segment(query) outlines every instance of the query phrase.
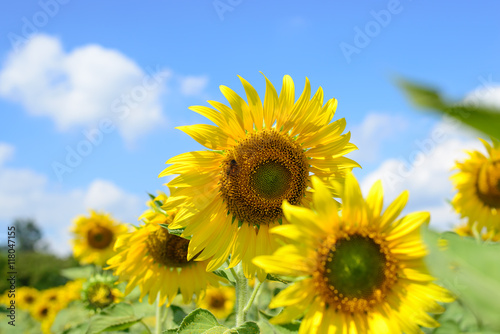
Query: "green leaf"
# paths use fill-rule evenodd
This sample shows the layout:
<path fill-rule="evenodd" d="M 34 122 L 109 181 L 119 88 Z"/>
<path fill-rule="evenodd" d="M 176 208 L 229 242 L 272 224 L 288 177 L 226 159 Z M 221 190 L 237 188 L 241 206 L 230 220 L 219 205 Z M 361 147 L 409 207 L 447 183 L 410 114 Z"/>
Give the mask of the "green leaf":
<path fill-rule="evenodd" d="M 87 331 L 89 324 L 87 323 L 82 323 L 75 326 L 73 326 L 62 331 L 56 331 L 53 329 L 52 328 L 52 332 L 56 333 L 69 334 L 85 334 Z"/>
<path fill-rule="evenodd" d="M 67 307 L 58 312 L 53 324 L 51 328 L 52 332 L 58 333 L 62 332 L 71 333 L 85 333 L 88 327 L 89 311 L 85 308 L 81 302 L 72 303 Z"/>
<path fill-rule="evenodd" d="M 300 325 L 300 323 L 295 323 L 276 325 L 271 324 L 269 321 L 272 317 L 264 312 L 259 310 L 259 326 L 264 330 L 262 331 L 266 333 L 281 334 L 291 334 L 298 333 Z"/>
<path fill-rule="evenodd" d="M 90 324 L 86 334 L 100 333 L 104 331 L 111 331 L 124 330 L 141 321 L 141 318 L 135 316 L 132 306 L 128 304 L 121 303 L 119 304 L 113 305 L 108 308 L 104 310 L 99 314 L 94 316 L 90 319 Z"/>
<path fill-rule="evenodd" d="M 229 330 L 224 333 L 228 334 L 230 333 L 245 334 L 257 334 L 261 333 L 259 326 L 255 322 L 251 321 L 247 321 L 249 322 L 246 322 L 242 325 L 237 327 L 237 328 Z"/>
<path fill-rule="evenodd" d="M 414 105 L 423 109 L 430 109 L 442 114 L 450 116 L 494 138 L 500 138 L 500 110 L 479 106 L 451 103 L 443 99 L 439 92 L 433 89 L 404 80 L 400 80 L 399 85 L 407 94 Z"/>
<path fill-rule="evenodd" d="M 500 308 L 500 268 L 498 264 L 500 252 L 500 243 L 490 243 L 477 241 L 472 238 L 461 237 L 454 233 L 447 233 L 439 234 L 428 230 L 423 236 L 428 246 L 430 254 L 426 259 L 429 269 L 434 276 L 439 278 L 446 288 L 453 292 L 464 306 L 476 316 L 482 330 L 500 331 L 500 317 L 498 316 Z"/>
<path fill-rule="evenodd" d="M 163 333 L 170 334 L 177 334 L 179 329 L 177 328 L 173 329 L 169 329 L 165 331 L 161 332 Z"/>
<path fill-rule="evenodd" d="M 223 326 L 215 326 L 217 327 L 213 327 L 203 332 L 203 334 L 222 334 L 227 332 L 228 328 Z"/>
<path fill-rule="evenodd" d="M 198 308 L 186 316 L 182 322 L 177 333 L 182 334 L 195 334 L 199 333 L 202 334 L 215 327 L 223 327 L 218 322 L 216 318 L 212 313 L 207 310 Z M 228 330 L 225 326 L 223 330 Z M 217 333 L 216 331 L 211 333 Z"/>
<path fill-rule="evenodd" d="M 291 282 L 284 279 L 279 276 L 272 274 L 267 274 L 266 278 L 267 280 L 280 282 L 286 284 L 292 283 Z"/>
<path fill-rule="evenodd" d="M 162 227 L 168 230 L 169 234 L 175 235 L 189 240 L 192 238 L 190 237 L 182 236 L 182 232 L 183 233 L 185 229 L 184 228 L 176 229 L 170 229 L 168 224 L 158 224 Z"/>
<path fill-rule="evenodd" d="M 182 308 L 174 305 L 171 305 L 170 308 L 172 312 L 173 316 L 173 321 L 175 325 L 179 326 L 187 315 Z"/>
<path fill-rule="evenodd" d="M 235 285 L 235 284 L 234 280 L 231 280 L 225 270 L 221 269 L 216 269 L 218 270 L 213 271 L 214 274 L 225 279 L 233 285 Z"/>
<path fill-rule="evenodd" d="M 86 279 L 91 277 L 94 271 L 93 267 L 89 265 L 89 266 L 76 267 L 64 269 L 61 270 L 61 275 L 71 280 L 75 280 L 77 279 L 84 278 Z"/>

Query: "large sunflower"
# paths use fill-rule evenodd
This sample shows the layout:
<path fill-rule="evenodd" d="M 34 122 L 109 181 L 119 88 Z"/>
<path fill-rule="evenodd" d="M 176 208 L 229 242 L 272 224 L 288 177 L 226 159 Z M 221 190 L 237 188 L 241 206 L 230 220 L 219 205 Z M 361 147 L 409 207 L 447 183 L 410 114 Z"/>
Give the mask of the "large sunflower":
<path fill-rule="evenodd" d="M 217 269 L 231 255 L 230 268 L 242 261 L 245 275 L 250 278 L 258 271 L 259 280 L 265 279 L 265 272 L 252 264 L 251 260 L 255 255 L 270 254 L 277 248 L 277 240 L 270 237 L 269 229 L 283 222 L 282 201 L 286 200 L 295 205 L 309 206 L 311 198 L 310 179 L 312 173 L 323 179 L 342 178 L 346 171 L 360 165 L 343 156 L 357 148 L 349 142 L 351 133 L 342 134 L 346 126 L 344 118 L 331 123 L 338 102 L 332 98 L 323 105 L 323 93 L 321 86 L 311 99 L 310 82 L 306 79 L 304 91 L 296 102 L 294 84 L 290 76 L 285 76 L 280 96 L 266 77 L 266 91 L 263 103 L 255 90 L 247 81 L 240 77 L 247 96 L 248 104 L 229 87 L 221 86 L 221 91 L 229 102 L 230 107 L 215 101 L 207 101 L 214 107 L 195 106 L 190 109 L 208 118 L 216 126 L 204 124 L 178 127 L 209 150 L 184 153 L 168 160 L 166 164 L 174 164 L 161 172 L 160 177 L 173 174 L 180 174 L 167 184 L 171 194 L 165 206 L 167 210 L 177 206 L 182 207 L 172 224 L 172 228 L 185 228 L 183 236 L 192 236 L 188 252 L 189 260 L 196 256 L 198 260 L 209 260 L 208 270 Z"/>
<path fill-rule="evenodd" d="M 124 233 L 128 230 L 127 226 L 114 220 L 109 214 L 100 213 L 90 210 L 90 217 L 82 216 L 77 217 L 74 221 L 74 225 L 71 231 L 74 235 L 73 241 L 72 239 L 74 256 L 83 264 L 88 264 L 92 263 L 100 266 L 104 265 L 109 258 L 115 254 L 113 248 L 116 240 L 119 235 Z"/>
<path fill-rule="evenodd" d="M 148 293 L 148 301 L 151 305 L 155 301 L 158 295 L 160 305 L 171 303 L 180 290 L 184 303 L 189 303 L 195 293 L 197 299 L 202 295 L 208 283 L 217 286 L 220 278 L 214 274 L 206 272 L 207 261 L 197 262 L 187 259 L 187 251 L 189 240 L 170 233 L 163 225 L 171 222 L 176 213 L 175 209 L 167 213 L 161 209 L 162 200 L 166 196 L 162 194 L 149 203 L 150 207 L 141 217 L 144 223 L 132 232 L 120 236 L 117 241 L 115 247 L 117 255 L 108 260 L 109 267 L 105 269 L 113 269 L 115 275 L 119 277 L 118 281 L 128 281 L 124 294 L 129 294 L 135 286 L 139 286 L 141 291 L 140 300 Z"/>
<path fill-rule="evenodd" d="M 344 186 L 336 185 L 341 195 L 343 206 L 340 216 L 330 192 L 319 179 L 313 178 L 314 191 L 313 210 L 283 203 L 284 213 L 291 224 L 277 227 L 272 232 L 290 238 L 291 243 L 277 250 L 273 255 L 256 257 L 253 262 L 267 270 L 278 274 L 303 278 L 278 294 L 271 303 L 270 307 L 286 307 L 273 321 L 277 323 L 288 322 L 305 314 L 298 333 L 420 333 L 419 325 L 427 327 L 435 327 L 439 325 L 427 312 L 440 312 L 444 309 L 435 301 L 448 302 L 453 300 L 446 290 L 432 283 L 434 278 L 429 275 L 423 260 L 426 250 L 420 236 L 419 226 L 429 222 L 429 213 L 417 212 L 398 218 L 408 199 L 408 193 L 404 192 L 382 213 L 383 195 L 380 181 L 374 184 L 365 202 L 355 177 L 348 175 Z"/>
<path fill-rule="evenodd" d="M 463 217 L 468 218 L 470 224 L 477 223 L 479 228 L 484 227 L 491 229 L 500 230 L 500 142 L 494 140 L 492 145 L 481 139 L 489 155 L 486 156 L 480 152 L 476 151 L 468 152 L 471 157 L 463 162 L 456 162 L 455 168 L 460 171 L 451 177 L 455 187 L 458 191 L 452 201 L 454 208 Z"/>

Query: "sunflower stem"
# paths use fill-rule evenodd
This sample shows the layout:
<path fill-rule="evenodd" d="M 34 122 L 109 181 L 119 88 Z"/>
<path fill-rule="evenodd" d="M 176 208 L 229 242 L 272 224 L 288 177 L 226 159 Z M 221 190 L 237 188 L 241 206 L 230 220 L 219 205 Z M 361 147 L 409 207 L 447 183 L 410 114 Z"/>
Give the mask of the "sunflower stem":
<path fill-rule="evenodd" d="M 156 319 L 155 334 L 161 334 L 162 332 L 162 326 L 162 308 L 160 305 L 160 298 L 158 295 L 157 299 L 156 308 Z"/>
<path fill-rule="evenodd" d="M 244 316 L 246 319 L 246 316 L 250 309 L 258 293 L 259 289 L 263 282 L 258 281 L 255 285 L 251 296 L 243 310 Z M 256 280 L 257 282 L 257 279 Z"/>
<path fill-rule="evenodd" d="M 247 279 L 244 275 L 243 270 L 241 263 L 240 263 L 236 272 L 233 270 L 232 272 L 235 276 L 236 284 L 235 288 L 236 292 L 237 303 L 236 322 L 236 327 L 240 326 L 244 324 L 246 315 L 244 310 L 246 306 L 248 299 L 248 283 Z"/>

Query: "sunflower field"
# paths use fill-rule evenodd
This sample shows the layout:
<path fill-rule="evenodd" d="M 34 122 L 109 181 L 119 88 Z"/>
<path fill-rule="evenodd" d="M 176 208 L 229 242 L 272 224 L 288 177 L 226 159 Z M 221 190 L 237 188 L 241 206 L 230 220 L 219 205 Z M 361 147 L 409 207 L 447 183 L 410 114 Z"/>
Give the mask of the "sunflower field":
<path fill-rule="evenodd" d="M 467 159 L 456 162 L 448 177 L 456 192 L 449 204 L 466 223 L 456 223 L 453 230 L 438 232 L 428 227 L 431 217 L 427 211 L 403 212 L 412 195 L 407 190 L 392 201 L 384 200 L 382 181 L 375 181 L 365 195 L 352 171 L 361 167 L 349 154 L 358 148 L 352 141 L 347 119 L 336 117 L 337 99 L 325 97 L 321 87 L 313 93 L 307 77 L 302 94 L 296 94 L 294 81 L 286 74 L 279 90 L 264 75 L 265 91 L 260 93 L 245 79 L 239 77 L 246 96 L 242 97 L 229 87 L 219 87 L 227 102 L 212 101 L 189 109 L 207 118 L 207 123 L 177 127 L 206 148 L 166 158 L 167 168 L 158 167 L 159 177 L 168 179 L 165 187 L 146 197 L 148 208 L 135 222 L 122 222 L 105 212 L 94 210 L 74 218 L 71 229 L 73 255 L 79 265 L 59 270 L 65 283 L 44 290 L 26 286 L 6 288 L 1 298 L 0 333 L 13 333 L 10 321 L 16 321 L 15 333 L 191 333 L 374 333 L 500 333 L 500 115 L 497 110 L 471 103 L 447 101 L 435 90 L 399 78 L 396 85 L 414 106 L 441 114 L 478 131 L 483 151 L 469 151 Z"/>

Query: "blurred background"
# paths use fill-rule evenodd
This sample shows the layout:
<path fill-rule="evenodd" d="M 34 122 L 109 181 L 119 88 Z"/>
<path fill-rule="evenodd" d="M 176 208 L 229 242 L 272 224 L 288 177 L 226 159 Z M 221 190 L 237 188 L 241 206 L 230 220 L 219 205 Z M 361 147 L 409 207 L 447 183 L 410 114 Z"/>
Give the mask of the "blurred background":
<path fill-rule="evenodd" d="M 47 273 L 76 264 L 69 256 L 71 251 L 69 229 L 73 218 L 92 209 L 107 211 L 123 222 L 134 223 L 145 208 L 148 192 L 168 191 L 164 184 L 170 179 L 158 177 L 167 159 L 182 152 L 202 149 L 200 145 L 174 127 L 209 121 L 186 108 L 192 105 L 207 105 L 206 100 L 225 101 L 218 87 L 223 84 L 245 96 L 237 75 L 245 77 L 263 97 L 265 90 L 264 72 L 279 92 L 283 75 L 290 74 L 294 80 L 298 97 L 308 76 L 314 91 L 321 85 L 327 99 L 334 97 L 339 101 L 335 119 L 346 118 L 347 128 L 359 150 L 347 156 L 359 162 L 364 169 L 354 171 L 365 191 L 377 179 L 383 179 L 388 204 L 404 189 L 410 189 L 410 200 L 406 211 L 431 210 L 431 226 L 443 230 L 451 227 L 458 220 L 445 199 L 453 196 L 453 190 L 448 178 L 454 160 L 464 156 L 463 149 L 480 148 L 475 133 L 449 120 L 414 110 L 394 82 L 399 76 L 440 87 L 449 98 L 500 106 L 500 19 L 500 3 L 496 1 L 437 3 L 405 0 L 375 1 L 265 1 L 261 0 L 155 1 L 112 1 L 42 0 L 21 2 L 3 1 L 0 12 L 0 243 L 6 245 L 8 226 L 17 224 L 17 251 L 26 255 L 19 263 L 29 268 L 34 263 L 45 263 Z M 61 284 L 59 276 L 33 278 L 31 273 L 26 282 L 19 278 L 21 284 L 40 288 Z"/>

